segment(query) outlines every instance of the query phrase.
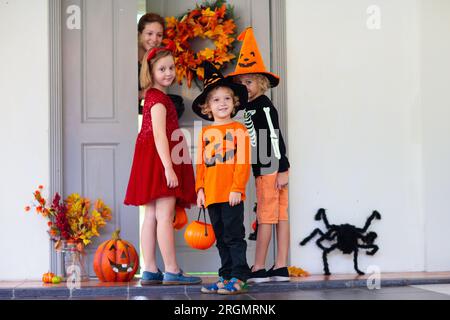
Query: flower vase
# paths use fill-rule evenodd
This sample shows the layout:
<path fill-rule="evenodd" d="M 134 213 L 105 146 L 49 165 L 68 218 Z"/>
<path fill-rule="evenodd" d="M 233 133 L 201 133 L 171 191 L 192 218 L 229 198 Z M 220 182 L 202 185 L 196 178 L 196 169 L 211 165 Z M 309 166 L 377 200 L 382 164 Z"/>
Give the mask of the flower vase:
<path fill-rule="evenodd" d="M 68 281 L 79 281 L 81 282 L 90 280 L 89 279 L 87 263 L 87 256 L 85 251 L 83 247 L 79 245 L 79 243 L 75 241 L 65 240 L 61 240 L 58 250 L 60 257 L 61 268 L 62 276 L 63 280 Z"/>

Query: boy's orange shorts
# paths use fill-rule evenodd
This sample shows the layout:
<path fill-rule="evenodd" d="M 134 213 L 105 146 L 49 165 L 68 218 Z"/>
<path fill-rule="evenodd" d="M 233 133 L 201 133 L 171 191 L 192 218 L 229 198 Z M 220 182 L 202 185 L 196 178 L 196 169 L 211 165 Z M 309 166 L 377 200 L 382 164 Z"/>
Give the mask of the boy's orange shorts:
<path fill-rule="evenodd" d="M 257 214 L 258 224 L 278 224 L 279 221 L 288 221 L 288 188 L 287 186 L 279 190 L 276 187 L 277 172 L 274 174 L 260 176 L 256 178 Z"/>

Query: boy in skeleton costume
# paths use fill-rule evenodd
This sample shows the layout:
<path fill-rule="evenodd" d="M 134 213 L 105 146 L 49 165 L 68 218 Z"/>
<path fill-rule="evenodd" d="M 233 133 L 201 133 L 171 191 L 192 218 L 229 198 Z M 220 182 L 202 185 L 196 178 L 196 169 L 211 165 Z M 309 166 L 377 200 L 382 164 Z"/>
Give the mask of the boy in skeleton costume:
<path fill-rule="evenodd" d="M 247 28 L 238 38 L 243 44 L 235 71 L 227 76 L 236 82 L 246 86 L 249 100 L 244 113 L 244 121 L 249 132 L 252 148 L 252 166 L 256 184 L 257 202 L 258 235 L 256 246 L 255 262 L 252 268 L 252 275 L 247 281 L 257 283 L 272 281 L 289 281 L 289 275 L 287 267 L 287 262 L 289 246 L 288 197 L 288 184 L 290 164 L 286 155 L 286 147 L 279 126 L 278 112 L 270 100 L 265 94 L 269 89 L 275 87 L 279 84 L 280 78 L 274 74 L 266 71 L 252 28 Z M 265 266 L 268 249 L 272 234 L 272 225 L 276 225 L 277 247 L 276 264 L 267 272 Z"/>

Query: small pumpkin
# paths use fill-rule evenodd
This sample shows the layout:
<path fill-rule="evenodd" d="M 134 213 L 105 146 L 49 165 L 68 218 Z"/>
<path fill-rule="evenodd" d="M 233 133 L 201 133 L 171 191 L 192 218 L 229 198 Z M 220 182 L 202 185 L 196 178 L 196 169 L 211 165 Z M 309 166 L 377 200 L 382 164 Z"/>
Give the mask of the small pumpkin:
<path fill-rule="evenodd" d="M 174 218 L 173 225 L 174 229 L 179 230 L 181 230 L 188 222 L 188 218 L 186 212 L 184 208 L 177 207 L 176 210 L 176 212 Z"/>
<path fill-rule="evenodd" d="M 214 232 L 211 224 L 206 223 L 198 221 L 194 221 L 187 227 L 184 236 L 186 243 L 191 247 L 195 249 L 204 250 L 209 249 L 213 245 L 216 240 Z"/>
<path fill-rule="evenodd" d="M 94 271 L 101 282 L 128 282 L 133 278 L 137 271 L 139 266 L 139 257 L 133 245 L 127 241 L 120 239 L 120 230 L 116 230 L 112 235 L 112 239 L 104 242 L 98 247 L 94 257 Z"/>
<path fill-rule="evenodd" d="M 53 284 L 60 284 L 62 282 L 62 278 L 58 276 L 54 276 L 51 281 Z"/>
<path fill-rule="evenodd" d="M 54 276 L 55 278 L 55 274 L 50 272 L 46 272 L 48 273 L 44 273 L 42 277 L 42 282 L 47 283 L 52 283 L 52 280 Z"/>

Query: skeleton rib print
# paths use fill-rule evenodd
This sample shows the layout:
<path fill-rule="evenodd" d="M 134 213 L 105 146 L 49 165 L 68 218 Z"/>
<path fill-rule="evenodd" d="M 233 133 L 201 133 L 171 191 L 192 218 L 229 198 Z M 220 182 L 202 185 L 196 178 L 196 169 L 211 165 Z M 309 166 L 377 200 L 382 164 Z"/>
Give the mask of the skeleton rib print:
<path fill-rule="evenodd" d="M 244 113 L 244 121 L 245 125 L 247 128 L 249 133 L 251 145 L 252 147 L 256 147 L 257 145 L 257 139 L 255 127 L 251 117 L 256 114 L 256 110 L 248 110 L 250 111 L 245 110 Z"/>

